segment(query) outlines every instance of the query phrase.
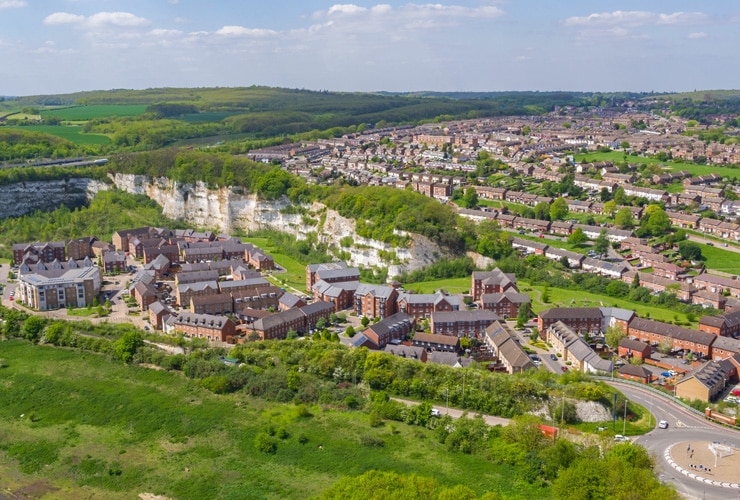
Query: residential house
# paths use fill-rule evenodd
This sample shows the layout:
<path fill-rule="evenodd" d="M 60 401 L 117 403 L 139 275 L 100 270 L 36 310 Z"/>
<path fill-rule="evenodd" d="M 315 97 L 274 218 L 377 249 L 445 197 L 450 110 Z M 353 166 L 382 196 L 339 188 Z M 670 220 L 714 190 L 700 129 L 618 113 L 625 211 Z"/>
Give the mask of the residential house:
<path fill-rule="evenodd" d="M 634 357 L 641 360 L 650 359 L 652 352 L 652 348 L 647 344 L 638 340 L 629 338 L 625 338 L 620 341 L 618 348 L 618 356 L 620 357 L 629 359 Z"/>
<path fill-rule="evenodd" d="M 404 313 L 399 312 L 387 317 L 376 323 L 371 325 L 361 333 L 372 342 L 377 348 L 381 349 L 394 340 L 402 340 L 413 331 L 415 324 L 415 318 Z"/>
<path fill-rule="evenodd" d="M 329 283 L 333 283 L 345 281 L 359 281 L 360 275 L 358 268 L 348 268 L 346 263 L 342 262 L 326 263 L 308 265 L 306 269 L 306 286 L 307 290 L 311 291 L 314 284 L 319 280 L 323 280 Z"/>
<path fill-rule="evenodd" d="M 570 363 L 572 367 L 579 371 L 596 373 L 599 372 L 612 372 L 612 362 L 601 358 L 590 348 L 583 338 L 561 321 L 557 321 L 549 326 L 545 331 L 545 337 L 547 342 L 552 345 L 554 350 L 562 355 L 562 360 L 566 363 Z"/>
<path fill-rule="evenodd" d="M 531 297 L 525 293 L 520 293 L 510 290 L 509 291 L 482 295 L 480 301 L 481 309 L 491 311 L 503 318 L 516 318 L 518 314 L 519 308 L 526 304 L 531 304 Z"/>
<path fill-rule="evenodd" d="M 15 267 L 25 262 L 31 264 L 38 262 L 46 263 L 50 263 L 56 260 L 61 262 L 66 261 L 66 253 L 65 244 L 62 240 L 57 242 L 41 242 L 13 244 L 12 248 L 13 252 L 13 260 Z"/>
<path fill-rule="evenodd" d="M 617 378 L 624 379 L 645 384 L 651 383 L 654 378 L 651 371 L 643 366 L 626 363 L 617 370 Z"/>
<path fill-rule="evenodd" d="M 460 338 L 446 335 L 431 334 L 416 332 L 412 340 L 413 345 L 417 347 L 422 347 L 429 351 L 441 351 L 458 352 Z"/>
<path fill-rule="evenodd" d="M 357 288 L 354 295 L 355 307 L 355 313 L 359 316 L 365 316 L 371 318 L 386 318 L 396 313 L 398 293 L 394 288 L 386 285 L 360 284 Z"/>
<path fill-rule="evenodd" d="M 419 294 L 405 292 L 398 294 L 397 305 L 398 311 L 411 315 L 417 320 L 430 317 L 432 312 L 439 312 L 459 310 L 460 304 L 459 298 L 455 296 L 446 295 L 440 292 L 432 294 Z"/>
<path fill-rule="evenodd" d="M 711 361 L 699 368 L 688 376 L 678 381 L 675 386 L 675 395 L 686 400 L 698 400 L 708 402 L 712 401 L 723 391 L 730 380 L 737 378 L 737 367 L 728 359 L 716 361 Z"/>
<path fill-rule="evenodd" d="M 360 281 L 347 281 L 332 283 L 327 282 L 323 280 L 319 280 L 313 286 L 313 297 L 315 301 L 325 301 L 334 304 L 335 311 L 339 311 L 345 309 L 352 308 L 355 303 L 355 293 L 360 285 Z"/>
<path fill-rule="evenodd" d="M 536 368 L 532 360 L 520 345 L 517 335 L 505 322 L 496 321 L 485 329 L 484 341 L 487 348 L 493 355 L 496 360 L 503 366 L 507 373 L 513 374 L 522 372 Z"/>
<path fill-rule="evenodd" d="M 164 321 L 167 316 L 174 314 L 167 306 L 160 301 L 155 301 L 149 305 L 149 320 L 151 324 L 155 330 L 163 330 Z"/>
<path fill-rule="evenodd" d="M 181 333 L 185 336 L 193 338 L 201 338 L 216 342 L 232 342 L 236 333 L 236 324 L 229 317 L 204 314 L 197 314 L 189 312 L 181 312 L 177 314 L 168 316 L 164 323 L 164 329 L 166 333 L 174 335 L 174 334 Z"/>
<path fill-rule="evenodd" d="M 496 268 L 491 271 L 475 271 L 472 275 L 472 280 L 471 289 L 473 301 L 478 301 L 483 294 L 498 293 L 508 291 L 506 290 L 518 291 L 516 283 L 517 283 L 516 276 L 512 273 L 503 273 L 500 269 Z"/>
<path fill-rule="evenodd" d="M 669 344 L 672 352 L 681 351 L 685 353 L 691 352 L 700 357 L 707 358 L 711 357 L 712 344 L 717 337 L 712 334 L 653 320 L 636 317 L 630 324 L 627 333 L 629 337 L 639 340 L 652 346 L 657 346 L 664 342 Z"/>
<path fill-rule="evenodd" d="M 594 307 L 571 307 L 567 308 L 553 308 L 540 311 L 538 318 L 540 331 L 543 335 L 550 326 L 558 322 L 561 322 L 571 329 L 577 332 L 586 331 L 592 333 L 598 333 L 602 332 L 604 318 L 601 309 Z"/>
<path fill-rule="evenodd" d="M 466 336 L 471 337 L 481 337 L 486 328 L 495 321 L 502 319 L 493 312 L 480 310 L 481 311 L 468 311 L 436 312 L 432 313 L 430 325 L 431 327 L 431 333 L 445 335 L 460 337 Z"/>
<path fill-rule="evenodd" d="M 740 311 L 736 312 L 727 313 L 717 316 L 709 316 L 705 315 L 700 318 L 698 329 L 704 332 L 710 333 L 714 335 L 729 337 L 736 337 L 740 336 Z"/>
<path fill-rule="evenodd" d="M 40 263 L 29 268 L 19 267 L 18 280 L 19 285 L 15 299 L 19 300 L 32 309 L 43 311 L 69 307 L 85 307 L 92 304 L 100 291 L 102 278 L 100 268 L 93 265 L 89 258 L 82 261 L 72 261 L 65 263 L 54 261 L 49 264 Z"/>
<path fill-rule="evenodd" d="M 729 337 L 717 337 L 714 342 L 712 348 L 712 359 L 717 360 L 730 358 L 739 354 L 740 352 L 740 339 Z"/>
<path fill-rule="evenodd" d="M 127 271 L 127 257 L 125 252 L 121 251 L 114 251 L 112 252 L 108 252 L 102 256 L 102 261 L 104 272 L 107 274 L 112 274 L 123 273 Z"/>

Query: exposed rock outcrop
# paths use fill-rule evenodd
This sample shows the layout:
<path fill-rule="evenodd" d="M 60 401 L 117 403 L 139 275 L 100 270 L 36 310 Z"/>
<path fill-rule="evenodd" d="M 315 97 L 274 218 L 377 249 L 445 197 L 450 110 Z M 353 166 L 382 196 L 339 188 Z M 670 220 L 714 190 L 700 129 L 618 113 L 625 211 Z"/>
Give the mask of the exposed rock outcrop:
<path fill-rule="evenodd" d="M 63 204 L 71 208 L 82 206 L 99 191 L 109 189 L 108 185 L 100 181 L 87 178 L 72 178 L 65 180 L 21 182 L 0 186 L 0 218 L 17 217 L 39 210 L 46 211 L 54 210 Z"/>
<path fill-rule="evenodd" d="M 403 248 L 395 248 L 388 244 L 360 237 L 355 230 L 355 222 L 319 203 L 291 209 L 291 202 L 286 198 L 273 201 L 258 200 L 255 195 L 244 193 L 239 187 L 210 189 L 204 183 L 184 184 L 164 178 L 150 179 L 143 175 L 115 174 L 114 179 L 116 187 L 134 194 L 145 194 L 163 207 L 164 215 L 172 219 L 181 220 L 200 227 L 231 233 L 241 230 L 246 232 L 267 229 L 276 230 L 293 234 L 299 239 L 305 239 L 309 233 L 316 233 L 319 241 L 326 243 L 337 252 L 348 252 L 350 264 L 366 267 L 388 267 L 390 277 L 403 272 L 421 268 L 434 262 L 445 253 L 438 245 L 421 235 L 408 234 L 409 245 Z M 342 248 L 341 239 L 351 238 L 351 246 Z"/>

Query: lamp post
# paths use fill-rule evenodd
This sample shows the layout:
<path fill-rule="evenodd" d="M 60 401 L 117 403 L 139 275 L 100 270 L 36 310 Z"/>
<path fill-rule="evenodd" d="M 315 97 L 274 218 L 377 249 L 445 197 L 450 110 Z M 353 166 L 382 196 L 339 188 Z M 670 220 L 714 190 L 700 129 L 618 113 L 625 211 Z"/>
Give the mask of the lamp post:
<path fill-rule="evenodd" d="M 628 401 L 629 400 L 625 399 L 624 415 L 623 428 L 623 436 L 626 432 L 626 419 L 627 411 Z"/>
<path fill-rule="evenodd" d="M 449 389 L 447 386 L 446 391 L 446 414 L 449 415 Z"/>

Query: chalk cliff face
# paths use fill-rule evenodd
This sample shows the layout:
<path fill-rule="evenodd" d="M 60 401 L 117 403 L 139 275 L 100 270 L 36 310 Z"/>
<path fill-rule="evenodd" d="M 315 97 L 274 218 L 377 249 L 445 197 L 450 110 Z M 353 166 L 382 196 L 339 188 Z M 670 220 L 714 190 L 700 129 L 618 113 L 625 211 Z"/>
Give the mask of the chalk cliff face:
<path fill-rule="evenodd" d="M 37 210 L 48 211 L 56 209 L 63 204 L 69 207 L 78 207 L 83 205 L 99 191 L 108 189 L 108 185 L 100 181 L 86 178 L 73 178 L 68 180 L 21 182 L 0 186 L 0 218 L 23 216 Z"/>
<path fill-rule="evenodd" d="M 355 231 L 355 222 L 342 216 L 319 203 L 295 208 L 287 198 L 274 201 L 258 200 L 255 195 L 246 194 L 239 188 L 209 189 L 204 183 L 182 184 L 165 178 L 151 179 L 145 176 L 116 174 L 114 180 L 116 187 L 134 194 L 145 194 L 163 207 L 164 215 L 172 219 L 181 220 L 197 226 L 222 232 L 251 231 L 262 229 L 270 229 L 294 234 L 298 239 L 305 239 L 309 233 L 316 233 L 319 241 L 326 243 L 336 251 L 350 253 L 349 264 L 366 267 L 387 267 L 391 276 L 426 266 L 434 262 L 446 253 L 431 240 L 419 235 L 408 234 L 410 242 L 407 248 L 396 248 L 384 243 L 360 237 Z M 343 247 L 339 241 L 343 239 L 345 246 L 351 239 L 351 245 Z"/>

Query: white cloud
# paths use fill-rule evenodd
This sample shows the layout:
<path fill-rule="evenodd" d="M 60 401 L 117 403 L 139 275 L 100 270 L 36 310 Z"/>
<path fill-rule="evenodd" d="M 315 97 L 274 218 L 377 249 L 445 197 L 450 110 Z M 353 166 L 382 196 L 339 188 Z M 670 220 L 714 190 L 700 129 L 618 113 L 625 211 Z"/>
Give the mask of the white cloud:
<path fill-rule="evenodd" d="M 238 26 L 225 26 L 215 32 L 217 35 L 233 37 L 261 37 L 274 35 L 278 33 L 268 29 L 255 29 Z"/>
<path fill-rule="evenodd" d="M 705 13 L 698 12 L 684 13 L 686 12 L 662 13 L 656 13 L 645 11 L 613 11 L 615 12 L 593 13 L 587 16 L 576 16 L 568 18 L 563 23 L 568 26 L 608 26 L 633 27 L 647 25 L 695 24 L 705 22 L 709 19 Z"/>
<path fill-rule="evenodd" d="M 19 8 L 27 6 L 27 2 L 24 0 L 0 0 L 0 9 L 17 8 Z"/>
<path fill-rule="evenodd" d="M 154 29 L 149 31 L 149 35 L 157 37 L 175 37 L 180 36 L 184 33 L 180 30 L 164 29 Z"/>
<path fill-rule="evenodd" d="M 352 4 L 338 4 L 330 7 L 327 12 L 328 15 L 352 15 L 367 12 L 368 9 Z"/>
<path fill-rule="evenodd" d="M 130 27 L 138 27 L 145 26 L 149 24 L 148 20 L 127 12 L 101 12 L 90 16 L 86 16 L 62 12 L 59 12 L 48 15 L 42 22 L 47 25 L 68 24 L 75 24 L 92 28 L 99 28 L 105 26 Z"/>
<path fill-rule="evenodd" d="M 708 35 L 706 33 L 702 32 L 692 32 L 694 33 L 690 33 L 688 36 L 689 39 L 699 39 L 706 38 Z"/>
<path fill-rule="evenodd" d="M 61 12 L 57 12 L 49 15 L 43 20 L 43 24 L 51 25 L 64 24 L 76 24 L 81 23 L 85 20 L 85 16 Z"/>

